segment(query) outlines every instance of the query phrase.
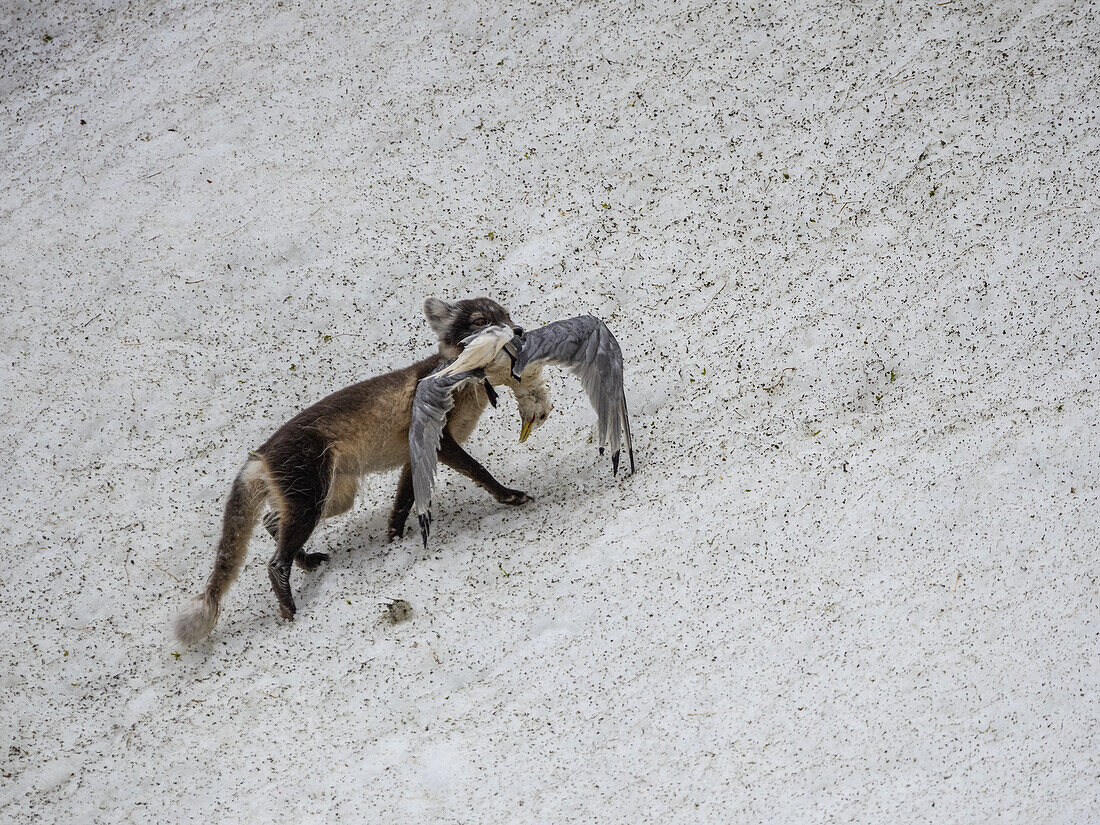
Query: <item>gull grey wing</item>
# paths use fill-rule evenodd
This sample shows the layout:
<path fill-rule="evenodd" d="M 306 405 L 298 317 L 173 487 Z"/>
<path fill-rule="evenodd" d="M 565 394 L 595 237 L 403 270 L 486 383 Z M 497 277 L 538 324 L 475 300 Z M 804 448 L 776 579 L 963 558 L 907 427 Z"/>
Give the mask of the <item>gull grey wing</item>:
<path fill-rule="evenodd" d="M 524 336 L 513 366 L 513 377 L 518 380 L 524 369 L 533 364 L 554 364 L 567 367 L 579 378 L 598 416 L 599 448 L 602 456 L 606 444 L 611 443 L 613 471 L 617 475 L 622 441 L 624 435 L 632 474 L 634 465 L 631 435 L 624 391 L 622 350 L 613 334 L 603 322 L 592 316 L 581 316 L 551 323 L 527 332 Z"/>
<path fill-rule="evenodd" d="M 496 407 L 496 393 L 485 378 L 485 367 L 493 363 L 503 348 L 512 358 L 514 331 L 508 325 L 494 325 L 483 329 L 462 340 L 463 350 L 457 357 L 419 381 L 414 395 L 409 432 L 409 445 L 415 506 L 425 548 L 431 523 L 430 502 L 439 446 L 447 415 L 454 406 L 453 392 L 468 382 L 484 382 L 489 401 Z"/>
<path fill-rule="evenodd" d="M 454 406 L 453 392 L 465 384 L 484 380 L 484 369 L 477 368 L 472 370 L 450 373 L 438 371 L 424 378 L 418 383 L 413 402 L 409 433 L 409 444 L 415 507 L 422 535 L 423 543 L 426 548 L 431 519 L 430 503 L 439 446 L 447 415 Z"/>

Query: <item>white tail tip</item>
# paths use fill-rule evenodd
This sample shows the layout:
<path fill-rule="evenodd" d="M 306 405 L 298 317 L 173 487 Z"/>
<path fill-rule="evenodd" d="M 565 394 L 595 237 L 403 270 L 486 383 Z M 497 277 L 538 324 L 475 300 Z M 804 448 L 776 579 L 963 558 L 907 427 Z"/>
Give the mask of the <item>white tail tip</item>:
<path fill-rule="evenodd" d="M 194 644 L 205 638 L 213 629 L 217 621 L 219 609 L 214 599 L 206 596 L 199 596 L 192 599 L 188 604 L 176 617 L 173 627 L 175 638 L 185 644 Z"/>

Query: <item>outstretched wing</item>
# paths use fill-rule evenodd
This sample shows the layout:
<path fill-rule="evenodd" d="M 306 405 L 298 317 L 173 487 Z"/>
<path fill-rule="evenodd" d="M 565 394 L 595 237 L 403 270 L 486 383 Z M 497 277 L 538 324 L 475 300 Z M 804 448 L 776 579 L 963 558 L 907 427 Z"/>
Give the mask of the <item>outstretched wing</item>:
<path fill-rule="evenodd" d="M 599 448 L 602 456 L 606 444 L 611 443 L 613 471 L 617 475 L 623 435 L 627 446 L 631 474 L 634 470 L 633 451 L 624 388 L 622 353 L 618 342 L 605 324 L 594 316 L 581 316 L 551 323 L 527 332 L 524 336 L 512 369 L 513 377 L 518 380 L 524 369 L 533 364 L 554 364 L 567 367 L 579 378 L 598 416 Z"/>
<path fill-rule="evenodd" d="M 464 351 L 456 358 L 419 381 L 414 395 L 409 432 L 410 459 L 415 507 L 425 548 L 431 523 L 430 503 L 439 446 L 448 414 L 454 406 L 453 393 L 468 383 L 485 381 L 484 367 L 494 361 L 502 349 L 511 345 L 513 333 L 509 327 L 493 326 L 463 340 Z M 495 393 L 486 382 L 486 387 L 495 406 Z"/>
<path fill-rule="evenodd" d="M 448 414 L 454 405 L 453 392 L 468 383 L 484 380 L 484 370 L 479 368 L 455 373 L 434 373 L 419 381 L 414 397 L 409 434 L 410 458 L 415 507 L 425 548 L 427 543 L 431 519 L 430 504 L 439 446 Z"/>

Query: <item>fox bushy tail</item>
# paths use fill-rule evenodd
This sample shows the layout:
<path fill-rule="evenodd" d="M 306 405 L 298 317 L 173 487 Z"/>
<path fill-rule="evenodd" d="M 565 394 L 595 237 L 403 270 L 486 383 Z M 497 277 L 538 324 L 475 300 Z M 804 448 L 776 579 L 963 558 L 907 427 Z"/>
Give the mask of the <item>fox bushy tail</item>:
<path fill-rule="evenodd" d="M 193 644 L 205 638 L 213 629 L 218 619 L 222 597 L 237 577 L 245 559 L 248 543 L 267 495 L 267 487 L 262 461 L 254 456 L 242 469 L 234 481 L 224 511 L 221 537 L 218 544 L 214 566 L 202 595 L 193 598 L 177 616 L 174 623 L 174 636 L 184 644 Z"/>

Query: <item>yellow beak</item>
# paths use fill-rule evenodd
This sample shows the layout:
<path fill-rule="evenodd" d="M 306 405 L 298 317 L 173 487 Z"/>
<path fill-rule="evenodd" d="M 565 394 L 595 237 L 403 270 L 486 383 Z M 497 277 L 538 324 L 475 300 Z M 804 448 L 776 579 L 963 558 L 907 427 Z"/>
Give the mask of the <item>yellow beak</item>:
<path fill-rule="evenodd" d="M 521 427 L 519 438 L 519 442 L 522 443 L 526 441 L 531 432 L 534 421 L 533 418 L 524 422 Z"/>

